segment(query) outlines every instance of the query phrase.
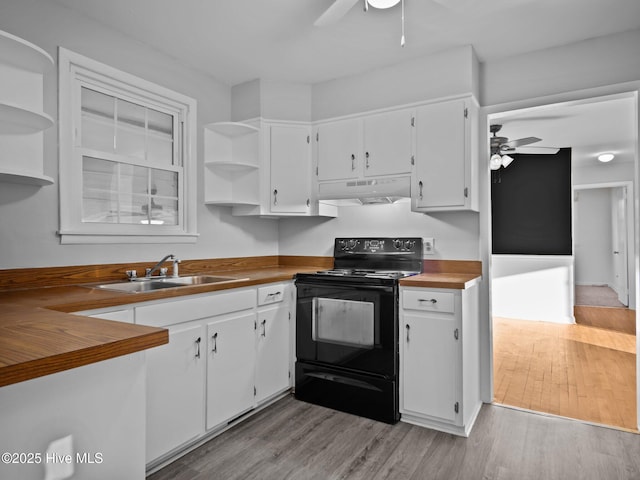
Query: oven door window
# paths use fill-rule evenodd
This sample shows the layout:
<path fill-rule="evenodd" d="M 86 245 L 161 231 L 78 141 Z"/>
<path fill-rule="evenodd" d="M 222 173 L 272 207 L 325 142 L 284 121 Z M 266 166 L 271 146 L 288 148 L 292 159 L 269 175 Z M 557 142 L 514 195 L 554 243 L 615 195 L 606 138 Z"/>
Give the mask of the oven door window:
<path fill-rule="evenodd" d="M 350 345 L 362 348 L 373 348 L 375 344 L 375 311 L 373 302 L 367 302 L 317 297 L 313 299 L 312 312 L 312 341 L 317 341 L 342 345 Z"/>

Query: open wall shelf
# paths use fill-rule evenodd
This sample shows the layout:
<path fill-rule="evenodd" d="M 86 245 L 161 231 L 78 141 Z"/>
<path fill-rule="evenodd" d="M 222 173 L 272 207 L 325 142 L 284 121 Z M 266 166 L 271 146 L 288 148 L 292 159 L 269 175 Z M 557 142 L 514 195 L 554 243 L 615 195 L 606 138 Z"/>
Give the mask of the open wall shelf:
<path fill-rule="evenodd" d="M 205 203 L 222 206 L 259 205 L 259 128 L 247 124 L 235 122 L 220 122 L 205 125 L 204 138 L 205 153 L 204 166 Z"/>
<path fill-rule="evenodd" d="M 54 60 L 50 55 L 39 47 L 9 33 L 0 31 L 0 182 L 19 183 L 40 186 L 54 184 L 52 177 L 44 175 L 43 158 L 43 131 L 54 125 L 54 120 L 42 111 L 43 99 L 43 74 L 54 65 Z"/>

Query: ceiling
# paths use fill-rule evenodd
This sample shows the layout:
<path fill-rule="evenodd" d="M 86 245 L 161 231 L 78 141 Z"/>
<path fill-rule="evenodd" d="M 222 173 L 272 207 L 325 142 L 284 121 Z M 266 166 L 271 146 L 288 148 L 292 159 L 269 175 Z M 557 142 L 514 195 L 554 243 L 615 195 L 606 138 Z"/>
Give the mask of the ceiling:
<path fill-rule="evenodd" d="M 603 97 L 587 101 L 579 101 L 490 115 L 490 124 L 501 124 L 502 128 L 497 135 L 507 137 L 511 140 L 527 137 L 537 137 L 542 140 L 529 146 L 534 147 L 572 148 L 572 157 L 574 166 L 598 165 L 597 156 L 601 153 L 610 152 L 616 155 L 614 162 L 633 162 L 635 158 L 636 139 L 638 131 L 636 123 L 636 103 L 634 97 L 629 94 Z M 522 153 L 528 153 L 523 148 Z"/>
<path fill-rule="evenodd" d="M 640 28 L 640 0 L 405 0 L 406 46 L 400 47 L 401 25 L 400 6 L 384 10 L 369 9 L 365 14 L 362 0 L 337 23 L 323 27 L 314 27 L 313 23 L 334 1 L 328 0 L 55 0 L 129 36 L 151 45 L 184 63 L 206 72 L 230 86 L 257 78 L 312 83 L 359 73 L 463 45 L 472 45 L 481 62 L 633 29 Z"/>
<path fill-rule="evenodd" d="M 314 21 L 332 4 L 332 0 L 110 0 L 54 0 L 59 3 L 155 48 L 183 63 L 206 73 L 230 86 L 258 78 L 311 84 L 367 71 L 463 45 L 472 45 L 479 58 L 483 62 L 605 35 L 640 28 L 640 0 L 405 0 L 406 46 L 400 47 L 401 25 L 401 10 L 399 6 L 384 10 L 369 9 L 365 14 L 362 0 L 334 25 L 315 28 Z M 513 139 L 530 136 L 542 138 L 538 145 L 573 148 L 574 158 L 583 163 L 595 162 L 596 154 L 606 150 L 619 152 L 618 161 L 634 161 L 637 127 L 634 119 L 635 105 L 634 100 L 617 98 L 585 104 L 578 103 L 514 112 L 497 116 L 504 126 L 499 135 Z"/>

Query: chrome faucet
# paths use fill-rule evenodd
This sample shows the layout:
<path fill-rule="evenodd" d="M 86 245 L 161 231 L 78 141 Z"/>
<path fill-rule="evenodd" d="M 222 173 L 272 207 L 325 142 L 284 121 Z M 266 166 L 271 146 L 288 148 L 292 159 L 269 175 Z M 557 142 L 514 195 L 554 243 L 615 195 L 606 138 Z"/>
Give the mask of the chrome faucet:
<path fill-rule="evenodd" d="M 147 268 L 145 277 L 150 279 L 152 275 L 156 270 L 160 269 L 160 276 L 166 276 L 167 270 L 166 268 L 161 268 L 161 266 L 167 259 L 172 259 L 172 277 L 179 277 L 179 269 L 178 265 L 181 261 L 171 253 L 160 260 L 156 265 L 151 268 Z"/>

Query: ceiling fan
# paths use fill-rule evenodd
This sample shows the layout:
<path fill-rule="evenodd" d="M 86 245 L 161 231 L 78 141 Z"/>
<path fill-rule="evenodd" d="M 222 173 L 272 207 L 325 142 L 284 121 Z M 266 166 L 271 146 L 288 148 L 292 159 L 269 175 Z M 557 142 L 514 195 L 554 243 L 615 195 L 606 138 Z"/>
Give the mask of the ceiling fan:
<path fill-rule="evenodd" d="M 543 140 L 537 137 L 525 137 L 513 140 L 503 136 L 497 136 L 497 134 L 502 128 L 502 124 L 491 124 L 490 131 L 493 135 L 490 139 L 490 149 L 491 153 L 490 162 L 490 166 L 491 170 L 497 170 L 502 167 L 506 168 L 514 159 L 507 154 L 520 153 L 528 153 L 551 154 L 557 153 L 559 149 L 551 147 L 526 147 Z M 533 153 L 530 149 L 536 149 Z"/>

